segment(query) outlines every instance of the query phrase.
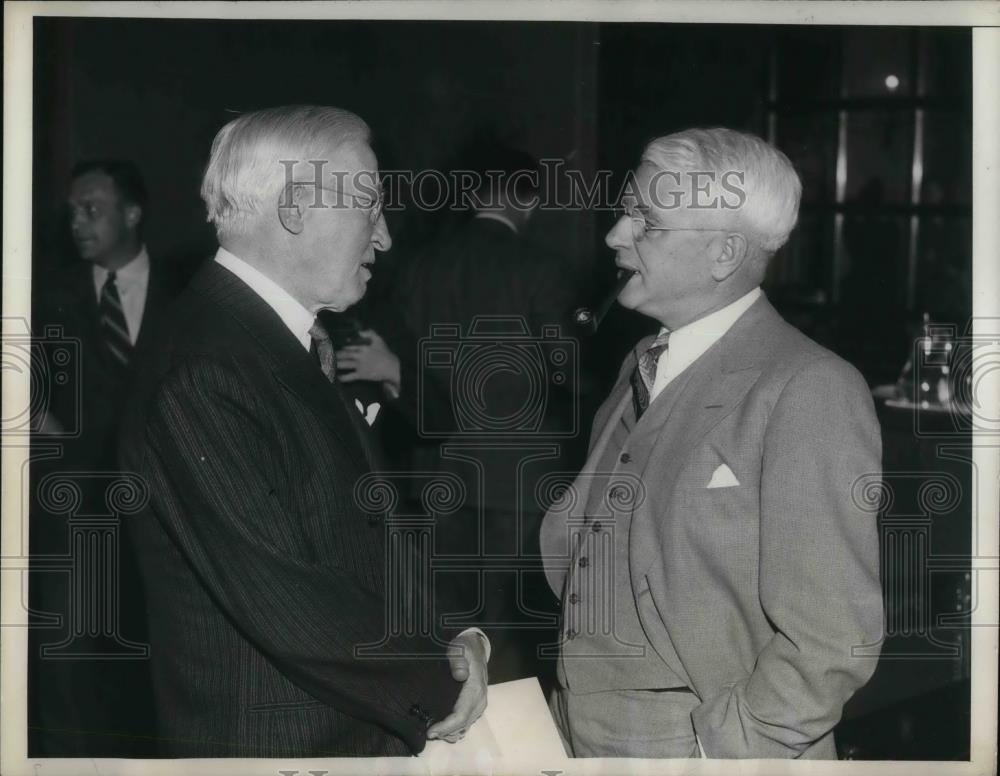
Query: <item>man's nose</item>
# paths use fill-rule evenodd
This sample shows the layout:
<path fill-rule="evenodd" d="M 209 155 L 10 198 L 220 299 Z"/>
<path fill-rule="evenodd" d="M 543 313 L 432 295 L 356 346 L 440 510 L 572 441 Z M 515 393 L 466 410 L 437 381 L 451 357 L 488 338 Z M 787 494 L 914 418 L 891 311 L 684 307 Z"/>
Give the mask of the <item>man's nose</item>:
<path fill-rule="evenodd" d="M 85 219 L 81 210 L 71 210 L 69 216 L 69 222 L 71 230 L 76 230 L 82 225 Z"/>
<path fill-rule="evenodd" d="M 384 252 L 389 250 L 392 244 L 392 240 L 383 212 L 379 217 L 374 227 L 372 238 L 372 243 L 376 250 Z"/>
<path fill-rule="evenodd" d="M 623 249 L 631 247 L 632 243 L 631 238 L 631 233 L 632 227 L 631 220 L 628 215 L 622 215 L 607 233 L 605 238 L 605 242 L 608 247 L 614 249 Z"/>

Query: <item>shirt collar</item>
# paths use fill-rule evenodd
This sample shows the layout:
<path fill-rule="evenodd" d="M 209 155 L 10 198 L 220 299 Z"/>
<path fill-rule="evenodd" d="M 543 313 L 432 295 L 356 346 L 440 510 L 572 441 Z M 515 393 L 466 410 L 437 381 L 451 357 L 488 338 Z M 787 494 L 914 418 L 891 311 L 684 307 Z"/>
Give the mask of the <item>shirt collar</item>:
<path fill-rule="evenodd" d="M 150 268 L 150 259 L 145 245 L 143 245 L 138 253 L 126 264 L 115 271 L 116 284 L 120 289 L 134 284 L 141 283 L 148 279 Z M 109 274 L 109 269 L 95 263 L 92 269 L 95 282 L 99 288 L 103 285 Z"/>
<path fill-rule="evenodd" d="M 760 287 L 758 286 L 725 307 L 685 325 L 671 332 L 669 342 L 671 357 L 680 350 L 691 349 L 699 355 L 722 337 L 762 294 Z M 661 334 L 666 331 L 665 327 L 661 329 Z"/>
<path fill-rule="evenodd" d="M 311 345 L 311 337 L 309 332 L 315 321 L 315 314 L 311 312 L 283 288 L 256 268 L 220 246 L 214 260 L 242 280 L 276 312 L 286 326 L 307 351 Z"/>
<path fill-rule="evenodd" d="M 474 218 L 481 219 L 494 220 L 504 224 L 516 234 L 518 233 L 518 227 L 507 217 L 500 213 L 485 211 L 480 211 L 475 214 Z"/>

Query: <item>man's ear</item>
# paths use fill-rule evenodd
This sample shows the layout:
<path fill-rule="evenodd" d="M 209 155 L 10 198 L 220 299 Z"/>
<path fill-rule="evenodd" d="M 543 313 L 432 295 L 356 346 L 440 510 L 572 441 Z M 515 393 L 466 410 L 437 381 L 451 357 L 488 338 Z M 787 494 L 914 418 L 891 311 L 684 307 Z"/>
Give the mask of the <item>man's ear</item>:
<path fill-rule="evenodd" d="M 712 265 L 711 272 L 713 279 L 720 282 L 731 276 L 744 262 L 748 257 L 749 245 L 745 236 L 738 232 L 733 232 L 726 235 L 720 251 Z"/>
<path fill-rule="evenodd" d="M 280 223 L 289 232 L 297 235 L 301 233 L 304 227 L 305 204 L 303 200 L 303 191 L 302 187 L 293 183 L 288 183 L 281 192 L 278 203 L 278 215 Z"/>
<path fill-rule="evenodd" d="M 141 220 L 143 212 L 141 206 L 134 204 L 130 204 L 125 207 L 124 213 L 126 225 L 131 229 L 137 228 Z"/>

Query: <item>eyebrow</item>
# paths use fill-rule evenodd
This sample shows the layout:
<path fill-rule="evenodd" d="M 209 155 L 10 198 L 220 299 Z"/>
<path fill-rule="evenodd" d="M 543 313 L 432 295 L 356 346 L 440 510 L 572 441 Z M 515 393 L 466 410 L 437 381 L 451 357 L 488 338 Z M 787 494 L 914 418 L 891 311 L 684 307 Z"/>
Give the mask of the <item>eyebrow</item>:
<path fill-rule="evenodd" d="M 633 210 L 638 211 L 644 215 L 648 214 L 650 211 L 649 205 L 643 203 L 633 194 L 628 194 L 623 197 L 620 204 L 624 207 L 631 206 Z"/>

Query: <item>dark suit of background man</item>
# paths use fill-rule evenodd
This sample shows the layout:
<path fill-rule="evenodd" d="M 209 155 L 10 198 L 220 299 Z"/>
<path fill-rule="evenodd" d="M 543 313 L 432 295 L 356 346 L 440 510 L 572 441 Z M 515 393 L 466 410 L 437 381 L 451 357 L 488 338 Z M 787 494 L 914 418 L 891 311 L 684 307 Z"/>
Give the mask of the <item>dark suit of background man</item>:
<path fill-rule="evenodd" d="M 135 353 L 154 339 L 170 295 L 163 265 L 150 256 L 141 238 L 148 193 L 138 169 L 129 161 L 102 160 L 82 162 L 73 169 L 68 200 L 69 228 L 80 258 L 54 277 L 34 277 L 35 330 L 40 336 L 46 326 L 60 326 L 62 336 L 79 342 L 79 381 L 34 387 L 47 392 L 43 433 L 80 426 L 79 436 L 61 441 L 62 455 L 33 468 L 37 482 L 48 473 L 65 472 L 82 490 L 81 514 L 105 513 L 105 491 L 117 466 L 115 446 L 122 406 L 134 377 Z M 127 751 L 138 755 L 144 751 L 143 741 L 135 735 L 148 733 L 150 706 L 147 662 L 103 660 L 44 660 L 35 665 L 36 695 L 32 747 L 49 756 L 82 756 Z M 135 642 L 145 642 L 137 575 L 128 551 L 120 553 L 120 636 Z M 32 528 L 33 553 L 49 555 L 69 552 L 66 520 L 35 507 Z M 68 608 L 68 580 L 52 573 L 36 574 L 33 598 L 42 610 L 68 616 L 67 626 L 74 629 L 73 614 Z M 39 646 L 60 641 L 59 634 L 43 630 L 34 633 Z M 113 645 L 94 642 L 90 651 L 115 652 Z"/>
<path fill-rule="evenodd" d="M 330 336 L 315 320 L 320 309 L 344 310 L 363 296 L 375 253 L 390 248 L 367 125 L 355 115 L 337 108 L 302 106 L 269 109 L 239 116 L 220 130 L 213 144 L 201 191 L 222 247 L 197 275 L 171 312 L 169 333 L 151 353 L 121 441 L 124 466 L 145 478 L 150 490 L 149 508 L 129 523 L 147 588 L 158 740 L 163 755 L 258 757 L 401 755 L 421 751 L 427 737 L 457 738 L 485 708 L 487 642 L 475 633 L 457 634 L 452 643 L 466 654 L 448 659 L 427 632 L 391 634 L 385 607 L 390 585 L 412 605 L 416 581 L 396 578 L 410 566 L 389 552 L 385 521 L 363 509 L 355 487 L 376 468 L 379 455 L 367 425 L 337 387 Z M 375 655 L 355 652 L 383 641 Z"/>
<path fill-rule="evenodd" d="M 398 287 L 398 300 L 414 343 L 391 371 L 386 369 L 385 345 L 375 336 L 371 345 L 347 348 L 338 354 L 342 381 L 380 380 L 395 387 L 401 407 L 409 406 L 420 427 L 433 427 L 438 436 L 424 439 L 415 456 L 415 469 L 453 473 L 465 483 L 467 498 L 464 508 L 439 518 L 437 553 L 487 570 L 453 577 L 472 620 L 486 627 L 495 646 L 490 675 L 501 681 L 546 673 L 546 664 L 538 662 L 536 646 L 556 637 L 545 625 L 556 607 L 541 572 L 537 537 L 544 506 L 538 503 L 535 485 L 546 472 L 566 470 L 567 438 L 553 435 L 572 428 L 574 379 L 555 383 L 548 359 L 548 349 L 530 352 L 522 344 L 538 342 L 547 329 L 556 331 L 550 342 L 571 336 L 570 311 L 578 297 L 564 259 L 538 248 L 525 233 L 540 200 L 537 161 L 523 152 L 490 142 L 478 148 L 469 169 L 479 172 L 479 189 L 466 192 L 474 209 L 470 218 L 427 248 Z M 429 371 L 418 360 L 417 339 L 434 337 L 440 325 L 458 326 L 460 349 L 453 371 Z M 538 410 L 538 423 L 523 421 Z"/>
<path fill-rule="evenodd" d="M 554 712 L 572 754 L 583 757 L 836 758 L 832 732 L 846 702 L 873 673 L 883 631 L 876 518 L 852 498 L 861 478 L 880 475 L 880 432 L 867 384 L 855 369 L 784 322 L 759 290 L 770 257 L 786 240 L 796 221 L 801 185 L 787 157 L 757 138 L 726 129 L 691 130 L 654 140 L 645 150 L 622 216 L 605 238 L 619 267 L 636 272 L 618 297 L 621 304 L 660 321 L 660 335 L 642 340 L 623 364 L 617 383 L 595 419 L 589 459 L 577 481 L 575 497 L 549 511 L 543 523 L 542 546 L 552 588 L 563 596 L 563 632 Z"/>

